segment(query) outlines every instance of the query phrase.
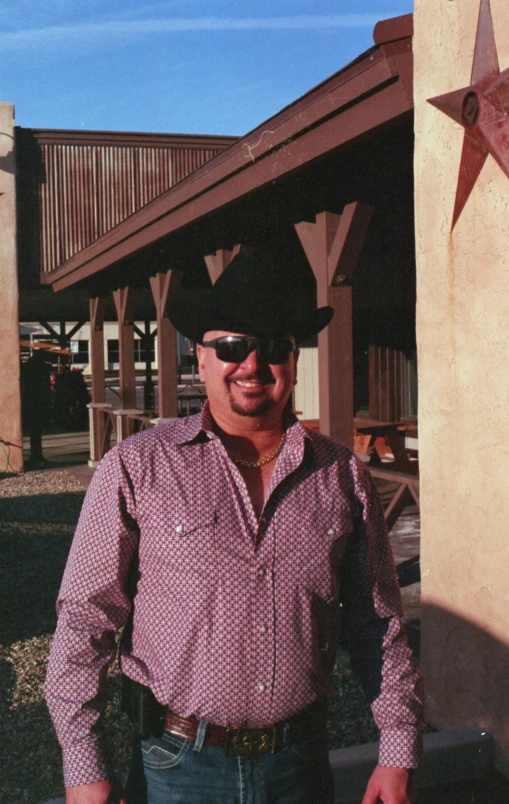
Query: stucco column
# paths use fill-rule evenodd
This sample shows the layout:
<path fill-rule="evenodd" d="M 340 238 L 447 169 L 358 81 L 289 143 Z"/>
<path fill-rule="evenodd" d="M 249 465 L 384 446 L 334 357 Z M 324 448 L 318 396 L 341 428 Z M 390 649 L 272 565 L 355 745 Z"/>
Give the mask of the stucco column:
<path fill-rule="evenodd" d="M 20 391 L 20 367 L 18 301 L 15 175 L 16 171 L 14 133 L 14 105 L 0 102 L 0 309 L 0 472 L 7 471 L 20 472 L 23 466 Z"/>
<path fill-rule="evenodd" d="M 417 270 L 417 333 L 419 376 L 419 441 L 421 512 L 422 632 L 422 666 L 426 681 L 428 721 L 441 728 L 476 724 L 496 737 L 501 765 L 509 756 L 509 524 L 509 179 L 490 154 L 477 177 L 470 166 L 473 188 L 451 232 L 465 128 L 426 101 L 471 85 L 480 0 L 442 1 L 416 0 L 414 25 L 415 103 L 416 118 L 415 183 Z M 509 6 L 506 0 L 490 0 L 494 35 L 501 72 L 509 67 Z M 490 36 L 483 36 L 483 68 L 490 61 L 485 51 Z M 481 0 L 484 13 L 490 11 L 488 0 Z"/>

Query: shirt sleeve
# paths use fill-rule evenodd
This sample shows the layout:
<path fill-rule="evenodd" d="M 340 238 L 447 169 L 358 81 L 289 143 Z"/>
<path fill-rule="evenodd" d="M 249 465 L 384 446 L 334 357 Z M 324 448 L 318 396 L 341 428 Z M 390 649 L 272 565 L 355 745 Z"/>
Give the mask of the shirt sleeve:
<path fill-rule="evenodd" d="M 351 654 L 352 666 L 359 674 L 372 709 L 373 715 L 381 733 L 379 763 L 386 766 L 416 768 L 422 764 L 423 693 L 421 673 L 414 667 L 402 619 L 403 613 L 399 585 L 384 518 L 383 508 L 372 477 L 362 464 L 356 462 L 354 470 L 356 477 L 356 497 L 360 505 L 356 529 L 351 537 L 343 569 L 342 586 L 343 621 Z"/>
<path fill-rule="evenodd" d="M 126 589 L 131 561 L 139 543 L 135 515 L 135 499 L 130 479 L 117 448 L 107 454 L 95 473 L 85 499 L 68 559 L 57 603 L 58 623 L 52 645 L 45 687 L 46 699 L 63 753 L 64 779 L 66 788 L 111 778 L 102 750 L 100 722 L 102 695 L 107 669 L 115 657 L 115 631 L 126 622 L 130 609 L 130 602 Z"/>

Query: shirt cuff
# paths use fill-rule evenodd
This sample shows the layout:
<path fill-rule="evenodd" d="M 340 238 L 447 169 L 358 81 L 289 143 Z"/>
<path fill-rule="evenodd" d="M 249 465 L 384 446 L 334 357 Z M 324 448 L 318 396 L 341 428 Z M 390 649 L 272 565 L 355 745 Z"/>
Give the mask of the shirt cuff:
<path fill-rule="evenodd" d="M 382 730 L 380 736 L 379 763 L 382 766 L 396 767 L 400 768 L 415 769 L 421 767 L 423 760 L 423 744 L 422 733 L 417 728 L 411 727 L 406 728 L 390 729 Z"/>
<path fill-rule="evenodd" d="M 65 787 L 73 787 L 111 779 L 111 775 L 104 759 L 99 739 L 88 739 L 73 746 L 62 749 L 64 782 Z"/>

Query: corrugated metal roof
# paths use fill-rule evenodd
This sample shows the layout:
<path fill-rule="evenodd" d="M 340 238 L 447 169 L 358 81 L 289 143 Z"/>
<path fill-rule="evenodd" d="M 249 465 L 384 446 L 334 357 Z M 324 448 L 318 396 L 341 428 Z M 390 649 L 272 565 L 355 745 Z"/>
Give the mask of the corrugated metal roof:
<path fill-rule="evenodd" d="M 236 138 L 137 134 L 106 132 L 60 131 L 16 128 L 16 139 L 19 277 L 22 285 L 38 285 L 41 273 L 50 272 L 236 141 Z"/>

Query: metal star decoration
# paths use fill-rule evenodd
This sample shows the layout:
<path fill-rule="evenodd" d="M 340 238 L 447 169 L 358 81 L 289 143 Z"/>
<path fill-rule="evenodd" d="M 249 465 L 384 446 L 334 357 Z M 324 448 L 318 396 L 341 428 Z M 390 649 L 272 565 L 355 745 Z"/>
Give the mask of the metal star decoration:
<path fill-rule="evenodd" d="M 491 154 L 509 178 L 509 68 L 500 73 L 490 5 L 490 0 L 481 0 L 470 86 L 427 100 L 434 106 L 463 126 L 465 130 L 451 231 L 454 227 L 469 197 L 489 153 Z"/>

